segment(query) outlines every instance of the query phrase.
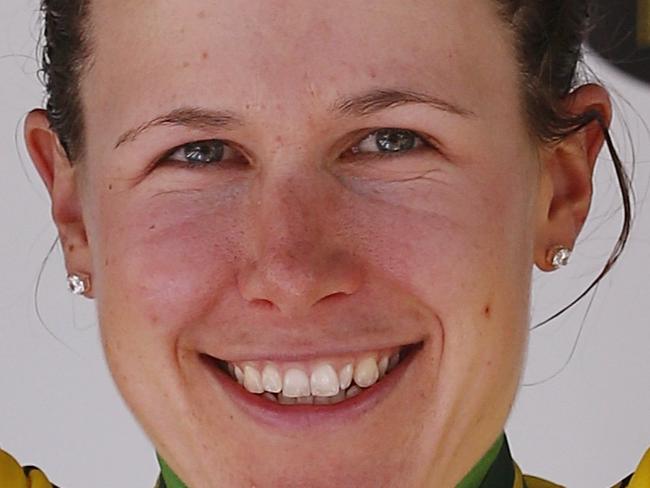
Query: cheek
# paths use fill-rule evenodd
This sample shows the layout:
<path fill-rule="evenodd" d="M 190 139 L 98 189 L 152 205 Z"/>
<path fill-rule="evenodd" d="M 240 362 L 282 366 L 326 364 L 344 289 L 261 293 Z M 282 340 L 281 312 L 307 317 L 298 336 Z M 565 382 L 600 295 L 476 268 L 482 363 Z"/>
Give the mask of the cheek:
<path fill-rule="evenodd" d="M 443 184 L 429 181 L 401 186 L 354 188 L 331 190 L 323 235 L 338 235 L 337 243 L 347 254 L 354 254 L 354 265 L 364 268 L 369 284 L 390 291 L 393 286 L 424 303 L 443 319 L 454 320 L 469 316 L 496 316 L 505 305 L 505 298 L 521 297 L 526 290 L 528 225 L 524 192 L 508 189 L 524 187 L 524 182 L 511 175 L 508 181 L 485 171 L 471 178 L 455 175 Z M 96 262 L 99 307 L 120 315 L 122 323 L 141 323 L 163 334 L 203 321 L 207 315 L 218 310 L 220 300 L 237 292 L 237 273 L 251 259 L 249 242 L 256 234 L 247 223 L 258 220 L 259 216 L 250 214 L 245 204 L 251 190 L 242 186 L 239 192 L 218 199 L 211 191 L 176 191 L 152 197 L 133 194 L 122 197 L 107 194 L 100 200 L 95 242 L 99 243 Z M 307 246 L 312 243 L 289 239 Z"/>
<path fill-rule="evenodd" d="M 110 214 L 103 219 L 103 233 L 109 237 L 106 248 L 100 253 L 103 257 L 99 278 L 103 286 L 97 302 L 110 307 L 120 307 L 122 316 L 128 313 L 133 319 L 138 317 L 150 326 L 168 332 L 184 325 L 196 322 L 205 311 L 216 306 L 220 297 L 220 291 L 234 283 L 233 265 L 240 257 L 241 230 L 237 214 L 229 203 L 205 196 L 178 193 L 154 198 L 143 204 L 124 206 L 122 211 L 116 209 L 117 205 L 110 205 Z"/>
<path fill-rule="evenodd" d="M 470 178 L 460 176 L 452 177 L 443 182 L 424 182 L 429 187 L 426 191 L 413 187 L 390 193 L 391 200 L 363 206 L 356 216 L 348 217 L 356 220 L 357 231 L 367 246 L 364 252 L 397 281 L 428 302 L 434 301 L 436 308 L 451 309 L 444 303 L 457 303 L 454 314 L 472 305 L 471 313 L 489 307 L 489 315 L 493 315 L 493 302 L 500 294 L 513 297 L 527 294 L 526 284 L 531 266 L 532 239 L 531 224 L 530 181 L 524 171 L 512 172 L 507 178 L 487 171 L 478 172 Z"/>
<path fill-rule="evenodd" d="M 533 245 L 531 188 L 533 181 L 525 169 L 513 167 L 510 171 L 474 171 L 471 178 L 461 178 L 431 194 L 427 211 L 421 205 L 416 212 L 404 206 L 386 206 L 375 211 L 367 232 L 374 244 L 375 259 L 380 266 L 390 265 L 390 273 L 397 283 L 433 311 L 443 326 L 444 348 L 441 375 L 448 390 L 456 392 L 462 387 L 468 392 L 474 387 L 467 384 L 467 378 L 491 378 L 478 386 L 474 396 L 476 402 L 483 402 L 491 386 L 499 384 L 505 392 L 513 389 L 525 349 Z M 485 168 L 495 167 L 486 163 Z"/>

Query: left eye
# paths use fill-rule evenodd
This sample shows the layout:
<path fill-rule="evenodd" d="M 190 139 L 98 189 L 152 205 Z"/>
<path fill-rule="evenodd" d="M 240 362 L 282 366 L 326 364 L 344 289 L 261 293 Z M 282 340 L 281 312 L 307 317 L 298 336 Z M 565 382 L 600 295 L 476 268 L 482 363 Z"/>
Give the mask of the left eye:
<path fill-rule="evenodd" d="M 398 153 L 407 152 L 422 146 L 426 144 L 421 137 L 412 131 L 403 129 L 385 128 L 373 132 L 366 137 L 357 145 L 351 150 L 355 153 Z"/>
<path fill-rule="evenodd" d="M 222 141 L 216 140 L 206 140 L 189 143 L 174 149 L 164 158 L 166 161 L 183 163 L 193 166 L 198 166 L 215 164 L 235 157 L 235 152 L 232 148 Z"/>

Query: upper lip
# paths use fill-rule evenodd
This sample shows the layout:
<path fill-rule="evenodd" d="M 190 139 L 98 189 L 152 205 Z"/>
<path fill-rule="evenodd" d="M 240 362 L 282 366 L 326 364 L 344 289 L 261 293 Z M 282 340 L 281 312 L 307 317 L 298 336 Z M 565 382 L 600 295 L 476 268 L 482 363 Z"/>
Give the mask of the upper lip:
<path fill-rule="evenodd" d="M 321 358 L 331 358 L 362 355 L 366 352 L 372 352 L 417 345 L 424 342 L 424 337 L 419 339 L 400 341 L 393 341 L 360 347 L 354 347 L 354 340 L 345 344 L 324 346 L 319 344 L 305 346 L 303 342 L 301 346 L 294 347 L 279 344 L 266 348 L 251 348 L 250 352 L 238 352 L 234 354 L 229 354 L 216 351 L 198 351 L 203 354 L 228 362 L 249 361 L 263 361 L 294 362 L 309 361 Z"/>
<path fill-rule="evenodd" d="M 205 318 L 187 329 L 180 339 L 180 348 L 188 352 L 201 353 L 232 362 L 251 360 L 304 361 L 321 358 L 357 355 L 367 351 L 377 351 L 428 341 L 430 337 L 429 322 L 439 320 L 425 311 L 416 314 L 409 310 L 399 313 L 395 311 L 383 313 L 376 307 L 370 307 L 362 304 L 355 308 L 347 308 L 298 319 L 260 313 L 236 313 L 228 306 L 216 316 Z"/>

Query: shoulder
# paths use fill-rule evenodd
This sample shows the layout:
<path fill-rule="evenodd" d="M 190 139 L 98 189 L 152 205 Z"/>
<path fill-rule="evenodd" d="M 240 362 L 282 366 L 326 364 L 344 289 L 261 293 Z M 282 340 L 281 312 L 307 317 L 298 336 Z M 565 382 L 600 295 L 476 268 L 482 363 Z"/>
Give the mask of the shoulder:
<path fill-rule="evenodd" d="M 56 488 L 56 486 L 52 485 L 44 474 L 39 470 L 33 467 L 21 467 L 15 459 L 5 452 L 0 449 L 0 486 L 3 488 Z"/>
<path fill-rule="evenodd" d="M 562 486 L 550 482 L 536 477 L 527 475 L 523 475 L 519 467 L 515 463 L 515 480 L 513 488 L 563 488 Z"/>
<path fill-rule="evenodd" d="M 648 449 L 642 458 L 640 463 L 635 471 L 620 482 L 611 488 L 650 488 L 650 449 Z M 514 488 L 563 488 L 561 486 L 533 476 L 523 475 L 518 467 L 515 465 L 515 481 Z"/>
<path fill-rule="evenodd" d="M 645 453 L 635 472 L 631 474 L 612 488 L 650 488 L 650 447 Z"/>

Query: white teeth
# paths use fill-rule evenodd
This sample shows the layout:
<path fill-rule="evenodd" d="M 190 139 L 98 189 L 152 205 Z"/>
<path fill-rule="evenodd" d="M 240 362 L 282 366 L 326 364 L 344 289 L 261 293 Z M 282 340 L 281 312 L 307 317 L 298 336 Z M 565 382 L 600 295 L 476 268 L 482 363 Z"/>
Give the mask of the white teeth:
<path fill-rule="evenodd" d="M 339 393 L 339 378 L 334 368 L 328 364 L 321 364 L 312 371 L 310 380 L 311 392 L 312 396 L 325 397 L 332 397 Z"/>
<path fill-rule="evenodd" d="M 385 357 L 384 355 L 378 364 L 379 378 L 383 377 L 386 373 L 388 368 L 389 359 L 386 355 Z"/>
<path fill-rule="evenodd" d="M 330 397 L 317 397 L 319 396 L 314 397 L 314 404 L 319 405 L 331 405 L 339 403 L 346 399 L 346 391 L 340 390 L 338 394 L 334 396 Z"/>
<path fill-rule="evenodd" d="M 278 393 L 282 391 L 282 378 L 278 369 L 272 364 L 267 364 L 264 368 L 262 375 L 262 383 L 265 391 L 273 393 Z"/>
<path fill-rule="evenodd" d="M 363 388 L 371 387 L 379 378 L 379 372 L 376 358 L 368 357 L 359 362 L 356 367 L 354 373 L 354 380 L 357 385 Z"/>
<path fill-rule="evenodd" d="M 310 396 L 310 384 L 309 379 L 304 371 L 292 367 L 291 369 L 287 370 L 284 377 L 283 388 L 282 393 L 286 396 L 292 398 L 296 398 Z"/>
<path fill-rule="evenodd" d="M 240 383 L 242 386 L 244 383 L 244 374 L 240 367 L 236 366 L 234 368 L 234 373 L 236 378 L 239 384 Z"/>
<path fill-rule="evenodd" d="M 401 357 L 399 352 L 389 355 L 378 353 L 368 355 L 359 361 L 346 364 L 337 371 L 333 365 L 327 362 L 316 363 L 312 368 L 294 362 L 293 368 L 288 364 L 281 367 L 272 362 L 255 363 L 249 362 L 238 365 L 229 362 L 227 368 L 231 375 L 249 392 L 264 395 L 268 400 L 287 405 L 292 404 L 334 404 L 357 395 L 365 388 L 371 387 L 399 364 Z"/>
<path fill-rule="evenodd" d="M 249 392 L 254 393 L 263 393 L 264 389 L 261 376 L 258 370 L 251 366 L 248 365 L 244 367 L 244 386 Z"/>
<path fill-rule="evenodd" d="M 352 381 L 353 377 L 353 373 L 354 369 L 352 364 L 348 364 L 342 368 L 339 372 L 339 376 L 340 388 L 343 390 L 347 389 L 350 385 Z"/>

